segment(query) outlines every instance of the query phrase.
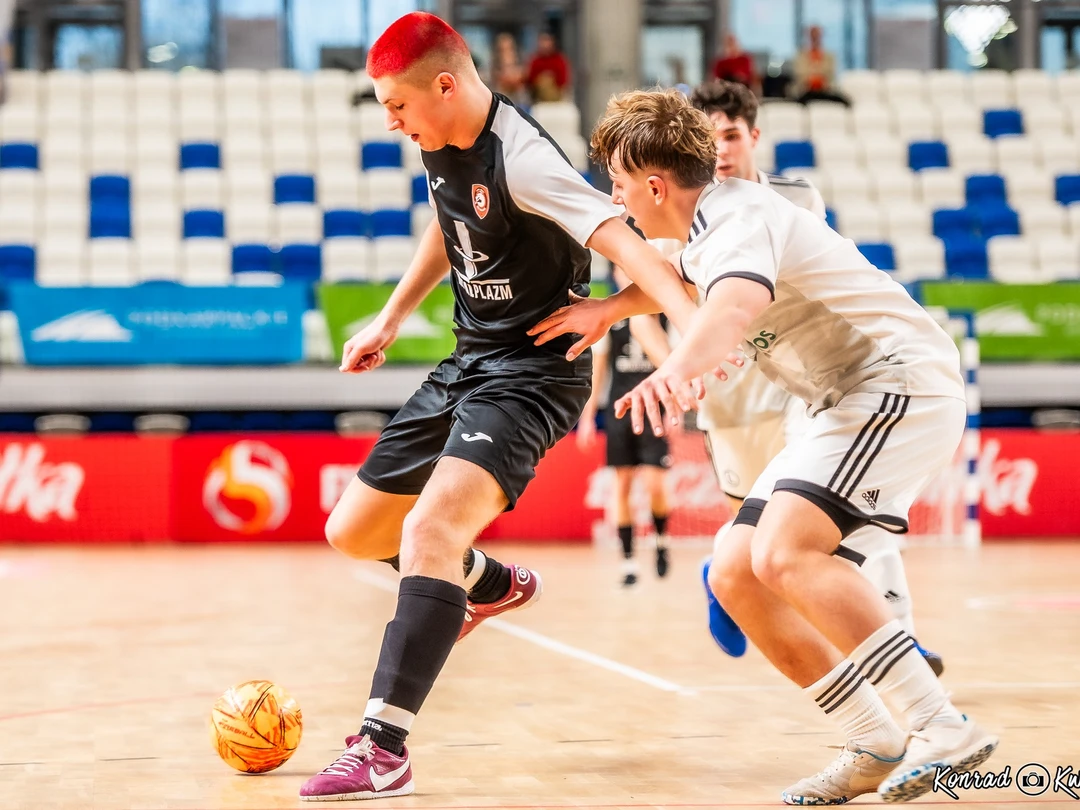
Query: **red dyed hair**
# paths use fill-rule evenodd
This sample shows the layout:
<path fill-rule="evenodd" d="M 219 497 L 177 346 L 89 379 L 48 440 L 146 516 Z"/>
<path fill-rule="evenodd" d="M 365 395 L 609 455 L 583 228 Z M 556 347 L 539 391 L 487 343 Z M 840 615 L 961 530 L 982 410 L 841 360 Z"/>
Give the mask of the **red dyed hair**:
<path fill-rule="evenodd" d="M 367 58 L 367 71 L 369 76 L 374 79 L 390 75 L 398 75 L 411 70 L 430 57 L 442 57 L 444 64 L 440 66 L 444 71 L 456 68 L 462 59 L 471 61 L 469 50 L 463 38 L 448 24 L 436 15 L 423 12 L 414 12 L 402 16 L 389 26 L 370 48 Z"/>

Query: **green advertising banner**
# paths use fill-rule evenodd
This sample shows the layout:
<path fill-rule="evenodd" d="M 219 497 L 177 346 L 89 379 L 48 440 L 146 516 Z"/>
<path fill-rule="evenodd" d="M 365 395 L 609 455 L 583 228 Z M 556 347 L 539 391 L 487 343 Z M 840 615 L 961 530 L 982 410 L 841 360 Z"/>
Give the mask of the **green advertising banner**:
<path fill-rule="evenodd" d="M 1080 360 L 1080 284 L 1019 285 L 979 282 L 923 282 L 921 299 L 924 305 L 975 312 L 981 359 L 986 360 L 1022 360 L 1045 361 Z"/>
<path fill-rule="evenodd" d="M 453 295 L 449 284 L 440 284 L 403 323 L 397 339 L 387 351 L 387 362 L 433 365 L 449 356 L 457 343 L 453 331 Z M 373 321 L 388 300 L 394 288 L 395 284 L 335 284 L 318 286 L 318 302 L 326 318 L 336 358 L 340 359 L 343 345 L 351 337 Z"/>

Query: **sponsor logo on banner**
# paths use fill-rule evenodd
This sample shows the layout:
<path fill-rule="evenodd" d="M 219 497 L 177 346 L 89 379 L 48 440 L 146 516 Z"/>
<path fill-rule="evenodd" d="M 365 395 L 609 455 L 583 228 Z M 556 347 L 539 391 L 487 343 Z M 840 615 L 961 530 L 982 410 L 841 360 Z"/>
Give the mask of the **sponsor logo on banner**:
<path fill-rule="evenodd" d="M 352 480 L 356 477 L 359 464 L 344 465 L 340 464 L 328 464 L 321 467 L 319 473 L 319 499 L 321 511 L 325 514 L 330 514 Z"/>
<path fill-rule="evenodd" d="M 119 324 L 114 316 L 103 310 L 82 310 L 60 318 L 38 327 L 31 332 L 31 340 L 38 342 L 96 342 L 125 343 L 133 341 L 133 333 Z"/>
<path fill-rule="evenodd" d="M 1010 509 L 1021 515 L 1031 514 L 1030 496 L 1039 474 L 1038 464 L 1032 458 L 1018 458 L 1012 459 L 998 458 L 1001 451 L 1001 441 L 991 438 L 984 441 L 979 462 L 980 481 L 982 489 L 982 504 L 991 515 L 1003 515 Z"/>
<path fill-rule="evenodd" d="M 76 506 L 85 478 L 84 469 L 74 462 L 45 462 L 46 447 L 39 443 L 26 444 L 12 443 L 7 445 L 0 457 L 0 512 L 11 515 L 23 513 L 34 522 L 45 523 L 54 517 L 70 523 L 78 518 Z"/>
<path fill-rule="evenodd" d="M 248 535 L 279 529 L 291 511 L 293 478 L 289 465 L 284 455 L 266 443 L 257 441 L 241 441 L 226 447 L 208 468 L 203 487 L 203 504 L 217 525 L 225 529 Z"/>

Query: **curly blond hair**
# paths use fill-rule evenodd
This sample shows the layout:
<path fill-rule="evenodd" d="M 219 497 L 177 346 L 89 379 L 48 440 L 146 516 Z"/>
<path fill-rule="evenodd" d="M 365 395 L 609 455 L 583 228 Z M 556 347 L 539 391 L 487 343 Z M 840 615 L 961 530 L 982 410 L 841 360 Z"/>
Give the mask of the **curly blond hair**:
<path fill-rule="evenodd" d="M 623 169 L 630 172 L 647 169 L 661 170 L 669 173 L 676 184 L 683 188 L 700 188 L 712 181 L 716 165 L 715 127 L 705 113 L 693 107 L 678 90 L 628 91 L 612 97 L 603 116 L 595 127 L 591 137 L 591 155 L 596 162 L 606 168 L 610 167 L 615 152 L 619 151 L 619 161 Z"/>

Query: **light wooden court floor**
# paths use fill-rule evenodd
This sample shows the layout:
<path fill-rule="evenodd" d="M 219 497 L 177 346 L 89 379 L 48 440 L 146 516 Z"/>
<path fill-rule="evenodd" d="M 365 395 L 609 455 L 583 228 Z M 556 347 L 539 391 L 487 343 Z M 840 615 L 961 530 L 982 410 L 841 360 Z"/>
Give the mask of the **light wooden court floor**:
<path fill-rule="evenodd" d="M 360 720 L 384 625 L 392 615 L 394 582 L 386 566 L 350 564 L 325 547 L 0 548 L 0 806 L 3 810 L 161 808 L 312 808 L 296 799 L 301 781 L 333 760 Z M 487 623 L 456 649 L 411 735 L 416 796 L 375 802 L 374 807 L 669 808 L 779 806 L 779 791 L 832 760 L 841 736 L 811 703 L 752 651 L 741 661 L 725 657 L 706 634 L 697 565 L 703 549 L 675 549 L 673 571 L 665 582 L 646 574 L 638 589 L 622 590 L 614 552 L 553 545 L 491 547 L 496 556 L 537 567 L 545 578 L 545 596 L 535 608 Z M 919 638 L 946 658 L 946 683 L 959 706 L 1002 734 L 1002 746 L 987 768 L 1080 765 L 1080 545 L 988 545 L 979 552 L 915 548 L 905 556 L 915 593 Z M 304 711 L 304 737 L 294 758 L 276 772 L 261 776 L 238 775 L 218 760 L 209 743 L 208 710 L 225 687 L 253 677 L 273 680 L 292 692 Z M 1010 808 L 1075 800 L 1051 791 L 1035 800 L 1012 789 L 961 792 L 961 802 Z M 936 794 L 918 803 L 953 806 L 953 800 Z"/>

